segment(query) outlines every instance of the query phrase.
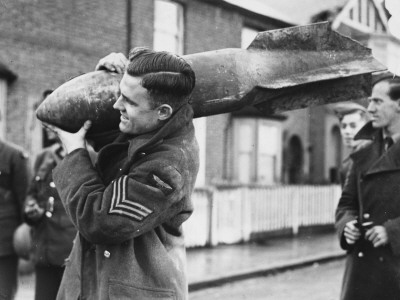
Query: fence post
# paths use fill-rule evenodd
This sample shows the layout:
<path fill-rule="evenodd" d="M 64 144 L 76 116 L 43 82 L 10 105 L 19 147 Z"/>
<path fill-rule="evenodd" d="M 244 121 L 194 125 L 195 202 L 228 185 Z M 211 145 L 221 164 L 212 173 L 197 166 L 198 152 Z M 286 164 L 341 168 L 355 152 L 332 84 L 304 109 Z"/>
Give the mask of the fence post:
<path fill-rule="evenodd" d="M 249 192 L 249 188 L 247 187 L 242 187 L 241 200 L 241 205 L 242 213 L 241 211 L 242 219 L 242 228 L 241 237 L 242 241 L 246 242 L 250 240 L 251 230 L 251 209 L 252 207 Z"/>
<path fill-rule="evenodd" d="M 297 188 L 298 190 L 299 186 L 292 188 L 292 213 L 292 231 L 293 235 L 297 235 L 299 231 L 299 217 L 300 212 L 299 207 L 300 207 L 299 200 L 299 194 Z"/>
<path fill-rule="evenodd" d="M 218 202 L 216 199 L 217 190 L 215 188 L 211 188 L 209 191 L 208 195 L 209 215 L 209 236 L 208 238 L 210 246 L 217 246 L 218 244 Z"/>

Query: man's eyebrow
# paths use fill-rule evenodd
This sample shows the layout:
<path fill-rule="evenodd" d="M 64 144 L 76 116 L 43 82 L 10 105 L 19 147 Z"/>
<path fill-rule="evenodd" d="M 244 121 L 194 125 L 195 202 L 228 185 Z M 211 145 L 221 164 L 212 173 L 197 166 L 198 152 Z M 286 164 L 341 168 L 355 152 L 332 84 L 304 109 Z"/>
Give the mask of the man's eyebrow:
<path fill-rule="evenodd" d="M 131 99 L 130 99 L 123 94 L 121 92 L 121 95 L 125 101 L 131 104 L 138 104 L 136 102 Z"/>

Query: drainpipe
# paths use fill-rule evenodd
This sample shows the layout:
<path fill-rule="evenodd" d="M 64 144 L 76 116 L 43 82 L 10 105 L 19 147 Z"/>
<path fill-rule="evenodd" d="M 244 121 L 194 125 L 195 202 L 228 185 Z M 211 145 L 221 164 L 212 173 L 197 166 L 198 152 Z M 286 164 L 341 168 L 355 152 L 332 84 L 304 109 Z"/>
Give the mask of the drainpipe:
<path fill-rule="evenodd" d="M 131 11 L 132 9 L 132 5 L 131 0 L 126 0 L 126 54 L 128 55 L 131 48 L 131 40 L 132 26 L 131 19 L 132 15 Z"/>

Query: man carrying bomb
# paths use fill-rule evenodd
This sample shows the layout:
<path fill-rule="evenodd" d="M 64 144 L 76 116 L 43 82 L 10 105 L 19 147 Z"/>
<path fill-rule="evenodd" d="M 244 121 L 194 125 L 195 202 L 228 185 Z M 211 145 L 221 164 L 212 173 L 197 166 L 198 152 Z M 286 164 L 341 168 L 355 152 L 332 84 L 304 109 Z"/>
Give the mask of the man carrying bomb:
<path fill-rule="evenodd" d="M 354 138 L 372 140 L 371 144 L 352 154 L 351 158 L 353 162 L 344 187 L 336 212 L 336 224 L 342 248 L 348 251 L 341 298 L 345 300 L 357 300 L 380 299 L 391 300 L 400 299 L 400 78 L 389 74 L 384 74 L 375 81 L 369 101 L 368 111 L 371 116 L 371 122 L 367 123 Z"/>
<path fill-rule="evenodd" d="M 187 299 L 187 289 L 185 247 L 181 224 L 191 215 L 193 208 L 190 198 L 198 171 L 198 149 L 192 121 L 193 111 L 187 101 L 195 85 L 195 75 L 189 64 L 178 56 L 165 52 L 157 52 L 142 48 L 134 48 L 129 55 L 129 62 L 120 84 L 121 95 L 113 106 L 121 112 L 120 128 L 121 134 L 115 141 L 100 150 L 95 169 L 92 165 L 88 152 L 85 148 L 85 135 L 90 127 L 89 121 L 75 134 L 55 128 L 68 153 L 54 171 L 54 180 L 68 214 L 77 228 L 79 233 L 68 261 L 57 299 L 127 299 Z M 125 69 L 125 58 L 118 62 L 110 55 L 101 61 L 97 68 L 120 71 Z"/>

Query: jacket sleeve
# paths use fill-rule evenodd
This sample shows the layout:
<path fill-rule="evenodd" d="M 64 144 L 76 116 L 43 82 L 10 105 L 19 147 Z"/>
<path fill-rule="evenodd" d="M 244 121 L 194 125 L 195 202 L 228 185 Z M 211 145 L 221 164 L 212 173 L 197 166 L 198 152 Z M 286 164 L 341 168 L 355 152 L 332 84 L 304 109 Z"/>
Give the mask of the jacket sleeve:
<path fill-rule="evenodd" d="M 38 200 L 38 195 L 39 191 L 38 188 L 38 183 L 35 177 L 36 177 L 39 168 L 42 163 L 45 156 L 45 153 L 40 153 L 36 158 L 34 163 L 33 172 L 33 177 L 31 180 L 28 191 L 28 194 L 25 200 L 24 207 L 27 205 L 28 201 L 32 199 L 38 202 L 39 206 L 41 206 Z M 44 219 L 44 215 L 43 217 L 36 221 L 31 220 L 25 213 L 23 213 L 23 217 L 25 222 L 29 225 L 34 226 L 38 225 Z"/>
<path fill-rule="evenodd" d="M 140 235 L 158 226 L 181 211 L 180 200 L 183 196 L 183 177 L 175 168 L 154 159 L 147 159 L 146 162 L 130 170 L 129 174 L 117 178 L 108 185 L 104 184 L 96 169 L 92 165 L 88 152 L 83 149 L 78 149 L 67 155 L 64 159 L 56 168 L 53 173 L 53 178 L 65 207 L 72 221 L 84 238 L 93 243 L 108 244 L 119 243 Z"/>
<path fill-rule="evenodd" d="M 29 167 L 28 157 L 21 151 L 16 153 L 13 157 L 12 162 L 12 190 L 17 200 L 20 213 L 21 218 L 22 217 L 25 200 L 28 191 L 29 183 L 31 175 Z"/>
<path fill-rule="evenodd" d="M 394 255 L 399 256 L 400 254 L 400 217 L 397 217 L 397 218 L 389 220 L 383 224 L 387 232 L 388 236 L 389 244 L 392 250 Z"/>
<path fill-rule="evenodd" d="M 339 237 L 340 245 L 345 251 L 351 248 L 347 243 L 344 237 L 344 229 L 347 223 L 357 218 L 359 210 L 358 196 L 357 187 L 357 176 L 354 164 L 352 164 L 346 178 L 342 193 L 336 210 L 335 219 L 335 227 L 337 231 Z"/>

